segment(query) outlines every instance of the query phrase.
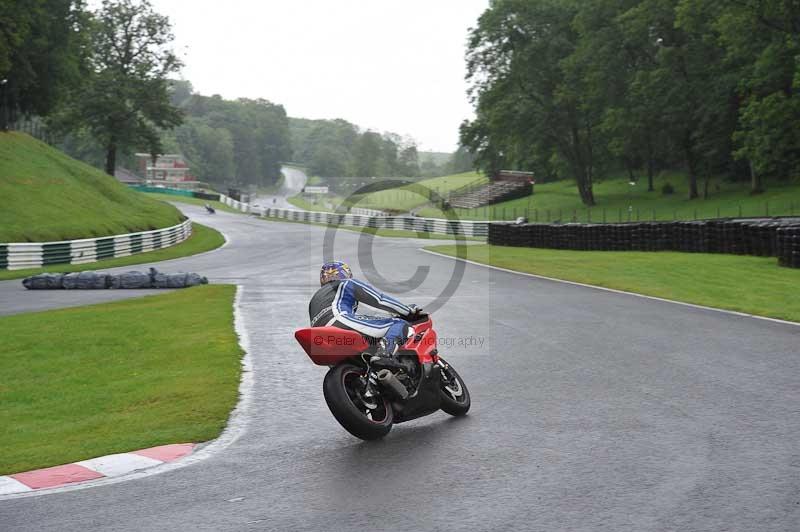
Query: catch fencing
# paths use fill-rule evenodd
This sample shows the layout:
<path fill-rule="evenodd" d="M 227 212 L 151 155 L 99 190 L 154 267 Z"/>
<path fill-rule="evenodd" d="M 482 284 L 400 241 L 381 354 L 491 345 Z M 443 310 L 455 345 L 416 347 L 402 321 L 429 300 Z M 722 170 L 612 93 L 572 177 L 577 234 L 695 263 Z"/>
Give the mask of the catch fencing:
<path fill-rule="evenodd" d="M 713 220 L 682 222 L 658 222 L 615 224 L 523 224 L 493 223 L 489 225 L 488 244 L 507 246 L 594 251 L 671 251 L 749 255 L 778 257 L 781 265 L 796 268 L 800 267 L 800 218 L 776 218 L 775 219 Z"/>
<path fill-rule="evenodd" d="M 0 243 L 0 270 L 15 270 L 62 264 L 82 264 L 94 262 L 102 259 L 122 257 L 172 246 L 186 240 L 192 233 L 191 221 L 187 220 L 175 226 L 150 231 L 96 238 L 54 242 L 36 243 Z"/>

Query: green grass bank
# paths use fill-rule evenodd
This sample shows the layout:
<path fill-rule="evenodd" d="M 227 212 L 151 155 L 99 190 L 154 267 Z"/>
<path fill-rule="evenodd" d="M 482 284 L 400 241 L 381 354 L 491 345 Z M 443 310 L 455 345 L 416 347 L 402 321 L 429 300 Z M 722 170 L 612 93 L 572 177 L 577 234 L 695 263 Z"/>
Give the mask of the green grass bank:
<path fill-rule="evenodd" d="M 71 158 L 65 154 L 25 134 L 14 132 L 0 132 L 0 242 L 37 242 L 69 240 L 114 235 L 162 228 L 178 224 L 184 218 L 177 209 L 132 190 L 96 168 Z"/>
<path fill-rule="evenodd" d="M 18 472 L 165 444 L 208 441 L 219 435 L 237 401 L 241 353 L 233 327 L 234 285 L 208 285 L 169 293 L 106 304 L 5 317 L 0 318 L 0 405 L 0 450 L 0 475 Z"/>
<path fill-rule="evenodd" d="M 715 254 L 701 254 L 670 252 L 622 252 L 576 251 L 508 247 L 485 245 L 476 245 L 467 247 L 468 260 L 523 272 L 659 297 L 667 299 L 792 321 L 800 322 L 800 270 L 780 267 L 774 257 L 757 257 Z M 433 246 L 426 249 L 452 256 L 456 254 L 456 246 Z"/>
<path fill-rule="evenodd" d="M 445 198 L 450 191 L 466 186 L 486 183 L 488 179 L 474 172 L 465 173 L 421 180 L 415 183 L 395 188 L 377 191 L 366 194 L 354 195 L 349 199 L 353 207 L 401 212 L 405 212 L 421 206 L 429 202 L 430 198 L 438 195 Z M 322 198 L 319 204 L 312 204 L 307 196 L 299 195 L 288 200 L 292 205 L 303 210 L 328 212 L 335 209 L 344 199 L 334 195 L 329 195 Z M 333 205 L 333 209 L 329 209 L 323 204 L 328 201 Z"/>

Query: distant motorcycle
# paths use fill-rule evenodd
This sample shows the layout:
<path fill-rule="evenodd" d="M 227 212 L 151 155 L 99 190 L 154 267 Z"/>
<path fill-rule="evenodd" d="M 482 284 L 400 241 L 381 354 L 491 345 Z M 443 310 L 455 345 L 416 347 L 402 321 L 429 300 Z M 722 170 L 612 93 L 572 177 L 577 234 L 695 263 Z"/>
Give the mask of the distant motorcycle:
<path fill-rule="evenodd" d="M 412 323 L 413 333 L 396 354 L 403 368 L 395 374 L 387 369 L 377 371 L 369 365 L 377 346 L 358 332 L 331 327 L 317 327 L 300 329 L 295 332 L 296 339 L 315 364 L 331 367 L 324 379 L 323 392 L 330 411 L 341 425 L 354 436 L 364 440 L 374 440 L 384 437 L 391 429 L 393 424 L 407 421 L 434 413 L 440 409 L 453 416 L 464 416 L 470 408 L 471 400 L 466 386 L 454 368 L 438 355 L 436 334 L 430 316 L 422 314 Z"/>
<path fill-rule="evenodd" d="M 211 205 L 207 204 L 205 204 L 205 208 L 206 208 L 208 214 L 215 214 L 216 211 L 215 210 Z"/>

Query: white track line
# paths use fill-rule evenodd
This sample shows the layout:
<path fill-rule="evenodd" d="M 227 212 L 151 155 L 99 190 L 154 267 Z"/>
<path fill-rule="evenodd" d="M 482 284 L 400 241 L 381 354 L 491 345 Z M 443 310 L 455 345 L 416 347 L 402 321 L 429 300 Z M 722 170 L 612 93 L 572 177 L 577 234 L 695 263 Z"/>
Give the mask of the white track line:
<path fill-rule="evenodd" d="M 134 480 L 182 468 L 199 462 L 217 454 L 229 446 L 245 433 L 248 420 L 248 414 L 252 400 L 254 380 L 252 370 L 252 360 L 249 337 L 244 325 L 240 307 L 243 287 L 238 284 L 234 305 L 234 320 L 236 333 L 239 337 L 239 344 L 244 353 L 242 360 L 242 375 L 239 387 L 239 401 L 229 417 L 225 430 L 218 438 L 206 444 L 200 444 L 192 454 L 178 460 L 121 476 L 111 477 L 60 487 L 3 495 L 3 487 L 6 482 L 5 477 L 0 477 L 0 501 L 11 499 L 40 496 L 84 489 Z"/>
<path fill-rule="evenodd" d="M 566 284 L 614 293 L 663 302 L 699 309 L 727 314 L 742 317 L 750 318 L 767 321 L 775 323 L 800 327 L 800 323 L 734 311 L 711 307 L 663 298 L 632 292 L 555 278 L 508 269 L 448 255 L 422 248 L 418 249 L 422 252 L 453 260 L 461 261 L 469 264 L 517 275 Z"/>
<path fill-rule="evenodd" d="M 24 484 L 9 476 L 0 476 L 0 495 L 21 493 L 26 492 L 31 492 L 32 488 Z"/>

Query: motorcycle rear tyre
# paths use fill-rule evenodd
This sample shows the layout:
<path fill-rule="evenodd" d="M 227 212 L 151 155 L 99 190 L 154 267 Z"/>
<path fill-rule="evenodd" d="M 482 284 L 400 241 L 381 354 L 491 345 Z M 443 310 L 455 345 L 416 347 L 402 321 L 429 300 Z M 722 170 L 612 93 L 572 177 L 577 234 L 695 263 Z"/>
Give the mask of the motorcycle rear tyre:
<path fill-rule="evenodd" d="M 338 422 L 352 435 L 363 440 L 377 440 L 387 435 L 393 426 L 393 413 L 392 408 L 388 401 L 384 400 L 384 406 L 386 414 L 382 421 L 373 421 L 367 418 L 365 413 L 360 411 L 353 402 L 345 389 L 344 380 L 346 375 L 351 372 L 363 373 L 363 369 L 353 364 L 345 363 L 331 368 L 324 378 L 323 391 L 326 402 L 331 412 Z"/>

